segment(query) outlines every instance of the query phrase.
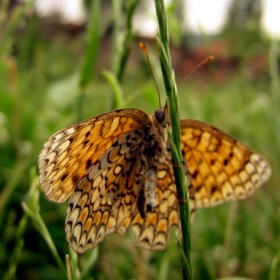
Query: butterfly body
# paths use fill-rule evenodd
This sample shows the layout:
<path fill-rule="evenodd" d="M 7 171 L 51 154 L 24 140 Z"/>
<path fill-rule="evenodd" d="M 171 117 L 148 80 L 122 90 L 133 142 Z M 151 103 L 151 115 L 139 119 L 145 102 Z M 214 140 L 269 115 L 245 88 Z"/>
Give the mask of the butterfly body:
<path fill-rule="evenodd" d="M 141 110 L 133 109 L 116 110 L 69 127 L 53 135 L 46 143 L 39 157 L 39 167 L 41 188 L 49 199 L 61 203 L 70 196 L 65 226 L 67 240 L 78 253 L 95 247 L 108 234 L 115 232 L 123 234 L 130 228 L 135 232 L 136 244 L 148 249 L 165 249 L 170 227 L 179 227 L 178 200 L 175 186 L 167 133 L 169 123 L 167 106 L 163 109 L 159 109 L 150 117 Z M 261 156 L 225 133 L 207 124 L 193 120 L 181 120 L 181 146 L 184 157 L 183 166 L 189 185 L 190 210 L 193 212 L 195 208 L 215 205 L 229 200 L 243 198 L 250 194 L 270 177 L 271 170 L 266 160 Z"/>

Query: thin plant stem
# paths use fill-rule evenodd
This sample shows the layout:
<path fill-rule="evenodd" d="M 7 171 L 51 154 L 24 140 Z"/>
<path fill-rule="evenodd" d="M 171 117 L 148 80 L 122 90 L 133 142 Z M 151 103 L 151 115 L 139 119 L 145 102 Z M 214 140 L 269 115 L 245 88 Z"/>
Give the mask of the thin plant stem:
<path fill-rule="evenodd" d="M 270 83 L 271 94 L 271 98 L 273 102 L 272 111 L 271 109 L 273 122 L 275 122 L 275 127 L 279 127 L 280 123 L 279 112 L 280 99 L 279 97 L 280 87 L 279 72 L 278 59 L 280 51 L 280 44 L 276 39 L 272 39 L 269 52 L 269 66 L 271 85 Z M 280 135 L 277 129 L 276 134 L 276 139 L 277 143 L 276 147 L 280 148 Z"/>
<path fill-rule="evenodd" d="M 28 160 L 19 159 L 16 163 L 13 172 L 12 172 L 10 177 L 11 179 L 8 184 L 4 187 L 0 194 L 0 223 L 3 224 L 3 216 L 4 214 L 9 201 L 13 193 L 18 185 L 24 174 L 28 165 Z"/>
<path fill-rule="evenodd" d="M 125 107 L 125 102 L 124 100 L 122 88 L 119 81 L 116 76 L 112 74 L 112 72 L 107 71 L 103 71 L 103 75 L 107 81 L 111 86 L 112 92 L 113 90 L 114 102 L 114 108 L 121 108 Z"/>
<path fill-rule="evenodd" d="M 123 76 L 128 57 L 130 53 L 131 47 L 134 37 L 132 30 L 132 22 L 133 16 L 139 1 L 134 0 L 130 0 L 126 1 L 124 7 L 126 10 L 126 24 L 125 28 L 124 37 L 120 36 L 121 25 L 122 13 L 122 1 L 116 0 L 112 2 L 113 4 L 113 27 L 114 25 L 113 34 L 113 40 L 112 57 L 111 72 L 112 70 L 111 78 L 111 82 L 113 80 L 112 76 L 114 75 L 120 86 Z M 113 90 L 112 95 L 112 100 L 111 104 L 110 109 L 120 108 L 125 106 L 124 102 L 120 103 L 121 100 L 124 100 L 123 96 L 115 95 L 117 93 L 122 93 L 121 91 L 117 91 Z M 105 77 L 108 81 L 108 71 Z"/>
<path fill-rule="evenodd" d="M 83 118 L 83 109 L 85 102 L 85 89 L 92 81 L 97 62 L 99 48 L 100 40 L 100 16 L 101 8 L 100 0 L 96 0 L 92 2 L 90 17 L 90 22 L 87 35 L 86 48 L 83 62 L 80 74 L 79 88 L 80 88 L 77 105 L 77 121 L 81 121 Z"/>
<path fill-rule="evenodd" d="M 69 261 L 67 265 L 67 266 L 71 266 L 70 267 L 66 269 L 71 270 L 71 276 L 73 280 L 80 280 L 82 279 L 81 272 L 79 268 L 79 262 L 78 264 L 79 257 L 77 253 L 71 248 L 69 246 Z"/>
<path fill-rule="evenodd" d="M 269 65 L 271 84 L 270 83 L 272 104 L 271 113 L 271 123 L 274 123 L 275 128 L 279 128 L 280 122 L 279 113 L 280 97 L 279 99 L 280 85 L 279 74 L 278 59 L 280 51 L 280 44 L 276 39 L 272 39 L 270 46 L 269 55 Z M 277 251 L 272 261 L 268 280 L 274 280 L 279 279 L 280 273 L 280 238 L 279 236 L 275 243 L 275 248 L 277 248 Z M 276 143 L 273 148 L 279 150 L 280 144 L 280 137 L 279 130 L 275 129 L 275 137 Z M 280 221 L 280 207 L 277 214 L 277 220 Z"/>
<path fill-rule="evenodd" d="M 17 5 L 13 10 L 11 14 L 8 10 L 9 4 L 8 6 L 9 0 L 4 0 L 6 1 L 0 1 L 2 2 L 0 8 L 0 26 L 5 24 L 3 24 L 3 23 L 8 14 L 9 19 L 9 23 L 5 29 L 4 30 L 3 32 L 1 29 L 0 40 L 1 41 L 0 48 L 0 57 L 2 57 L 7 51 L 10 47 L 12 43 L 12 40 L 14 32 L 15 32 L 19 25 L 21 20 L 33 10 L 35 0 L 29 1 L 27 1 L 20 5 Z"/>
<path fill-rule="evenodd" d="M 182 163 L 183 161 L 181 149 L 181 144 L 180 119 L 178 106 L 177 89 L 174 74 L 172 67 L 169 49 L 169 39 L 167 18 L 163 0 L 155 0 L 155 5 L 159 27 L 158 42 L 158 47 L 162 73 L 164 81 L 169 106 L 171 126 L 171 131 L 169 134 L 169 139 L 172 158 L 174 165 L 174 174 L 178 196 L 179 202 L 179 209 L 182 234 L 182 241 L 181 254 L 183 278 L 189 280 L 193 279 L 192 273 L 191 254 L 190 220 L 189 201 L 187 189 L 187 184 Z"/>
<path fill-rule="evenodd" d="M 232 248 L 232 241 L 233 235 L 232 237 L 234 223 L 236 216 L 238 208 L 238 203 L 235 201 L 231 203 L 227 217 L 227 221 L 226 226 L 224 237 L 224 247 L 223 251 L 221 255 L 220 270 L 220 274 L 222 277 L 226 277 L 228 273 L 227 261 L 228 261 L 229 254 Z"/>
<path fill-rule="evenodd" d="M 66 277 L 67 275 L 66 269 L 59 255 L 55 245 L 47 228 L 40 214 L 39 199 L 38 177 L 34 175 L 35 171 L 33 170 L 32 180 L 30 189 L 28 195 L 28 199 L 27 201 L 22 203 L 22 206 L 25 212 L 25 215 L 29 217 L 33 222 L 36 228 L 41 235 L 44 239 L 48 246 L 53 256 L 53 257 L 61 271 Z"/>
<path fill-rule="evenodd" d="M 279 279 L 280 273 L 280 238 L 279 236 L 275 242 L 276 245 L 275 246 L 277 249 L 277 251 L 272 261 L 271 265 L 268 279 L 271 280 L 275 280 Z M 277 220 L 280 221 L 280 206 L 278 209 L 277 216 Z"/>
<path fill-rule="evenodd" d="M 124 72 L 126 63 L 129 55 L 134 37 L 134 35 L 132 31 L 132 21 L 135 10 L 140 1 L 134 0 L 128 0 L 125 5 L 126 9 L 126 28 L 123 40 L 122 49 L 121 47 L 122 51 L 120 54 L 118 66 L 118 69 L 116 73 L 117 78 L 121 83 L 123 76 Z"/>
<path fill-rule="evenodd" d="M 12 252 L 11 253 L 7 271 L 5 275 L 4 274 L 2 280 L 11 280 L 16 278 L 16 270 L 21 254 L 24 244 L 24 232 L 25 234 L 28 218 L 27 220 L 27 215 L 23 215 L 21 219 L 17 228 L 16 240 L 15 241 L 15 246 Z"/>

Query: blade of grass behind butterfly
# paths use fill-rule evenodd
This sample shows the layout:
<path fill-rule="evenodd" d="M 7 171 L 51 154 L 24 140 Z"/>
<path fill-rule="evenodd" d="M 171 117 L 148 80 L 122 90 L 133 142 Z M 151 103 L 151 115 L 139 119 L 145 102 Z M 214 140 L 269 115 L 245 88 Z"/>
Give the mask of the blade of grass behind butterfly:
<path fill-rule="evenodd" d="M 26 216 L 28 216 L 32 221 L 34 225 L 37 230 L 41 235 L 45 241 L 51 252 L 54 259 L 62 274 L 66 276 L 67 275 L 65 266 L 59 255 L 56 247 L 45 223 L 44 222 L 40 213 L 39 197 L 39 188 L 38 186 L 39 182 L 38 177 L 35 172 L 35 170 L 32 170 L 31 179 L 31 185 L 28 194 L 28 198 L 26 201 L 22 202 L 22 206 Z"/>
<path fill-rule="evenodd" d="M 131 48 L 132 42 L 134 38 L 132 31 L 132 22 L 133 16 L 139 1 L 133 0 L 125 1 L 126 21 L 126 27 L 125 32 L 123 38 L 121 38 L 121 32 L 122 6 L 122 2 L 118 0 L 113 0 L 113 38 L 112 59 L 111 72 L 110 77 L 115 76 L 114 80 L 118 80 L 119 84 L 121 83 L 123 76 L 125 67 Z M 123 96 L 120 96 L 121 91 L 116 91 L 113 87 L 111 106 L 110 104 L 110 109 L 120 108 L 125 106 L 124 102 L 120 103 L 121 100 L 124 100 Z M 108 79 L 109 72 L 106 72 L 106 79 Z M 109 80 L 112 82 L 112 79 Z M 118 95 L 115 94 L 118 93 Z"/>
<path fill-rule="evenodd" d="M 83 61 L 81 68 L 79 82 L 79 91 L 77 103 L 77 123 L 83 119 L 83 110 L 85 102 L 85 92 L 87 87 L 92 81 L 97 63 L 99 47 L 101 34 L 100 28 L 101 0 L 96 0 L 92 1 L 90 9 L 90 20 L 87 32 L 86 44 L 85 53 Z M 69 249 L 71 253 L 69 262 L 71 265 L 71 270 L 76 280 L 80 274 L 77 262 L 77 257 L 76 253 L 70 248 Z"/>
<path fill-rule="evenodd" d="M 33 9 L 34 0 L 21 3 L 13 8 L 13 10 L 9 11 L 8 12 L 9 6 L 9 0 L 3 0 L 5 1 L 1 1 L 0 6 L 0 26 L 5 26 L 1 31 L 0 38 L 0 57 L 9 49 L 13 42 L 14 36 L 13 38 L 13 33 L 15 32 L 19 25 L 22 19 L 32 11 Z M 3 24 L 6 20 L 8 14 L 9 20 L 7 20 L 7 25 Z"/>
<path fill-rule="evenodd" d="M 119 81 L 115 75 L 111 72 L 107 71 L 103 71 L 103 75 L 107 81 L 111 86 L 112 91 L 114 98 L 113 109 L 117 108 L 121 108 L 125 107 L 125 102 L 124 100 L 122 88 Z"/>
<path fill-rule="evenodd" d="M 158 22 L 159 26 L 158 43 L 159 56 L 160 58 L 162 73 L 165 85 L 168 101 L 170 113 L 172 131 L 169 135 L 169 137 L 172 159 L 176 167 L 174 167 L 174 174 L 178 196 L 180 201 L 179 206 L 182 234 L 182 255 L 181 253 L 182 264 L 183 278 L 188 280 L 193 279 L 190 251 L 190 244 L 191 240 L 190 235 L 190 218 L 187 187 L 187 184 L 183 168 L 178 168 L 178 166 L 182 166 L 182 155 L 180 145 L 180 120 L 178 107 L 177 90 L 174 74 L 172 68 L 169 50 L 168 28 L 164 4 L 162 0 L 155 0 L 155 4 Z"/>
<path fill-rule="evenodd" d="M 1 279 L 5 280 L 16 279 L 16 271 L 19 263 L 21 259 L 21 256 L 24 245 L 24 235 L 26 231 L 28 218 L 27 220 L 27 215 L 23 215 L 20 220 L 18 224 L 16 226 L 16 237 L 14 241 L 14 245 L 13 249 L 10 249 L 8 258 L 9 258 L 8 264 L 5 271 L 2 272 L 2 277 Z M 1 240 L 2 245 L 1 248 L 2 251 L 6 251 L 3 247 L 3 240 Z M 11 217 L 7 216 L 8 223 L 10 223 L 10 218 Z M 10 226 L 13 224 L 7 224 Z M 5 235 L 5 231 L 3 235 L 4 237 Z"/>
<path fill-rule="evenodd" d="M 92 2 L 90 14 L 90 21 L 89 26 L 87 32 L 86 46 L 85 53 L 80 74 L 79 85 L 79 92 L 77 106 L 77 121 L 81 121 L 83 118 L 83 110 L 85 98 L 85 90 L 87 86 L 91 83 L 94 73 L 97 62 L 98 53 L 100 41 L 100 15 L 101 11 L 100 4 L 100 0 L 96 0 Z"/>
<path fill-rule="evenodd" d="M 280 143 L 280 139 L 279 126 L 280 122 L 279 113 L 280 98 L 279 94 L 280 90 L 280 84 L 278 62 L 278 58 L 280 50 L 280 43 L 276 39 L 272 39 L 270 43 L 269 58 L 270 82 L 271 82 L 270 87 L 272 105 L 270 111 L 270 121 L 269 123 L 273 124 L 273 127 L 278 129 L 273 129 L 271 135 L 275 135 L 275 144 L 273 143 L 272 145 L 275 152 L 276 158 L 279 153 Z M 271 264 L 269 275 L 269 280 L 274 280 L 279 279 L 280 273 L 280 237 L 279 234 L 275 244 L 276 252 Z M 276 220 L 280 221 L 280 208 L 279 206 L 276 216 Z M 279 169 L 279 162 L 280 161 L 276 160 L 274 166 L 275 169 Z M 275 232 L 279 232 L 279 227 L 275 228 Z"/>

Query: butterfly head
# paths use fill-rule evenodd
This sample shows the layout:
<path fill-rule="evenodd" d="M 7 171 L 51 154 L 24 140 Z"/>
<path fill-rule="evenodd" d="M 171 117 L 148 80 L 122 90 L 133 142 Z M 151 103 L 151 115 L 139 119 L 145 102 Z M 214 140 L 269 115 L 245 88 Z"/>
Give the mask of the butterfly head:
<path fill-rule="evenodd" d="M 169 121 L 169 112 L 167 102 L 165 106 L 164 107 L 164 108 L 157 109 L 154 113 L 154 117 L 158 124 L 165 126 Z"/>
<path fill-rule="evenodd" d="M 164 122 L 165 118 L 166 118 L 164 110 L 161 108 L 162 109 L 157 109 L 154 114 L 155 115 L 155 119 L 156 119 L 159 124 L 160 122 L 160 124 Z"/>

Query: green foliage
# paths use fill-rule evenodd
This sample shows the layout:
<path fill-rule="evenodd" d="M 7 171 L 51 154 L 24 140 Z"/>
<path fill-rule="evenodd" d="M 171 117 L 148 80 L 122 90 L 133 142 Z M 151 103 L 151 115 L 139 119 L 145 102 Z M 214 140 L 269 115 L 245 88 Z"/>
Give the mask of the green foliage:
<path fill-rule="evenodd" d="M 30 12 L 30 6 L 18 6 L 16 10 L 11 12 L 9 21 L 0 13 L 1 24 L 6 19 L 6 27 L 1 30 L 0 69 L 0 204 L 0 279 L 66 279 L 67 269 L 71 267 L 72 279 L 182 279 L 180 254 L 175 233 L 173 231 L 167 250 L 151 252 L 134 247 L 129 233 L 124 237 L 114 234 L 109 236 L 95 249 L 80 256 L 69 249 L 65 239 L 64 224 L 66 204 L 58 205 L 48 201 L 39 189 L 36 167 L 38 154 L 43 144 L 52 133 L 75 122 L 80 109 L 84 119 L 96 116 L 115 106 L 135 107 L 150 113 L 156 109 L 156 90 L 152 88 L 153 81 L 147 78 L 137 58 L 128 56 L 132 47 L 142 57 L 141 51 L 133 41 L 131 26 L 135 2 L 121 11 L 129 11 L 129 19 L 125 17 L 125 51 L 115 54 L 114 67 L 111 55 L 100 47 L 95 79 L 91 82 L 89 77 L 83 88 L 83 100 L 80 99 L 81 88 L 79 88 L 85 57 L 88 53 L 84 34 L 72 35 L 60 28 L 49 28 L 46 33 L 42 27 L 42 20 Z M 194 279 L 279 279 L 280 273 L 280 217 L 279 176 L 280 162 L 280 115 L 279 74 L 277 61 L 279 57 L 279 42 L 271 41 L 265 53 L 269 58 L 269 79 L 248 80 L 238 72 L 231 75 L 224 83 L 206 82 L 190 77 L 186 80 L 178 82 L 179 107 L 182 117 L 196 118 L 220 127 L 266 156 L 271 163 L 274 172 L 270 181 L 250 198 L 241 202 L 229 203 L 214 208 L 198 210 L 191 229 L 192 245 L 192 258 Z M 122 26 L 115 30 L 114 44 L 122 50 L 118 35 Z M 106 75 L 106 80 L 102 77 L 103 67 L 110 70 Z M 65 257 L 69 253 L 69 264 L 67 268 Z M 161 87 L 166 81 L 159 81 Z"/>

